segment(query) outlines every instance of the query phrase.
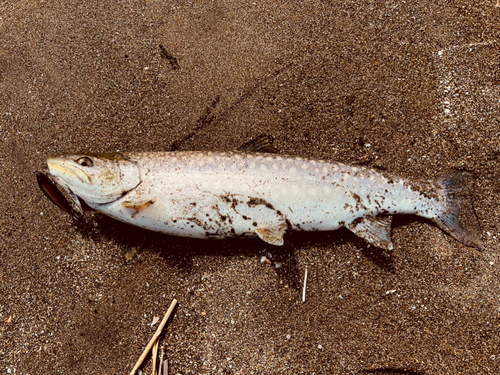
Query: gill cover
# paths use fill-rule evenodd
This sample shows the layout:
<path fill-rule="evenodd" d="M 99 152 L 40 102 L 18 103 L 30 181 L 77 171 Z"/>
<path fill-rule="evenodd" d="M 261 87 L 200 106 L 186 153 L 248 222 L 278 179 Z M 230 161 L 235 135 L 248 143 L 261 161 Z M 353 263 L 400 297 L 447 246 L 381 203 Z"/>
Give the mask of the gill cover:
<path fill-rule="evenodd" d="M 120 154 L 88 154 L 84 155 L 61 155 L 48 157 L 47 162 L 50 173 L 55 180 L 59 184 L 69 192 L 79 197 L 89 204 L 102 204 L 109 203 L 118 199 L 126 193 L 139 185 L 141 181 L 140 171 L 136 163 L 124 155 Z"/>

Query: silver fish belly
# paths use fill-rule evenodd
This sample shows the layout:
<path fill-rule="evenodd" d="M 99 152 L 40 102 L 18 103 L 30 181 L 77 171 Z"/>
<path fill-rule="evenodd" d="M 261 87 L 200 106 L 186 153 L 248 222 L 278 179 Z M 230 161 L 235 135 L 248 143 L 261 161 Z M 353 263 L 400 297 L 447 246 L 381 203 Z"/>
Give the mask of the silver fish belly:
<path fill-rule="evenodd" d="M 375 170 L 318 160 L 272 154 L 232 152 L 165 152 L 161 153 L 136 153 L 122 154 L 124 166 L 114 156 L 108 162 L 103 155 L 49 157 L 48 164 L 52 176 L 63 188 L 85 201 L 88 206 L 108 216 L 141 227 L 173 235 L 198 238 L 218 238 L 256 236 L 273 245 L 282 245 L 285 231 L 325 231 L 345 227 L 376 246 L 392 250 L 390 233 L 392 214 L 415 214 L 432 220 L 458 240 L 472 246 L 481 246 L 480 240 L 463 228 L 458 219 L 461 204 L 454 195 L 459 183 L 455 176 L 439 181 L 432 194 L 423 193 L 404 180 L 387 177 Z M 128 188 L 115 187 L 116 195 L 105 199 L 99 196 L 99 188 L 105 188 L 110 176 L 89 175 L 90 184 L 96 184 L 88 195 L 82 182 L 71 184 L 76 177 L 87 183 L 84 174 L 98 162 L 97 158 L 104 158 L 104 163 L 116 163 L 107 169 L 122 174 L 114 179 L 124 181 Z M 65 175 L 64 169 L 69 163 L 79 169 Z M 82 165 L 82 158 L 90 159 Z"/>

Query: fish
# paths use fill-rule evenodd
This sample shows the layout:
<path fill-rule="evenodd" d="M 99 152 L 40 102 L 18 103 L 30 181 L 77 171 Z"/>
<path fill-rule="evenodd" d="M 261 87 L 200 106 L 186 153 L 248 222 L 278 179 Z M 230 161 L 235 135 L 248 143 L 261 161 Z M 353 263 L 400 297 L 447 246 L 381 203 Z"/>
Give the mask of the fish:
<path fill-rule="evenodd" d="M 47 157 L 48 176 L 69 195 L 81 213 L 83 205 L 120 221 L 150 230 L 176 236 L 211 239 L 258 237 L 270 245 L 283 246 L 285 233 L 293 231 L 330 231 L 344 227 L 374 246 L 387 250 L 395 249 L 390 235 L 393 215 L 413 214 L 430 220 L 458 241 L 468 246 L 482 249 L 483 245 L 479 234 L 464 225 L 460 218 L 464 207 L 469 206 L 471 197 L 463 193 L 466 180 L 465 172 L 453 171 L 431 183 L 415 182 L 365 167 L 309 158 L 276 154 L 266 141 L 259 139 L 234 151 L 221 152 L 205 151 L 128 152 L 102 154 L 82 153 Z"/>

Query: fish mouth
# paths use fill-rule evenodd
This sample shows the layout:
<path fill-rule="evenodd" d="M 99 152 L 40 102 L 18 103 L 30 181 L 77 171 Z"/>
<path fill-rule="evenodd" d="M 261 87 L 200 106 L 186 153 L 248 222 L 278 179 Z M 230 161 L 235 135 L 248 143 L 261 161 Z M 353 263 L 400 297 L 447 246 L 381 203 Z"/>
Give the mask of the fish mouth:
<path fill-rule="evenodd" d="M 72 163 L 65 160 L 62 160 L 56 156 L 47 158 L 47 163 L 51 176 L 58 176 L 58 178 L 64 181 L 64 177 L 71 178 L 77 177 L 82 183 L 90 184 L 91 180 L 90 177 L 82 170 Z"/>
<path fill-rule="evenodd" d="M 76 196 L 62 185 L 56 183 L 51 175 L 45 171 L 37 171 L 35 173 L 39 187 L 43 193 L 50 201 L 73 217 L 74 220 L 77 220 L 83 216 L 83 210 L 80 202 Z M 60 187 L 65 190 L 72 199 L 71 202 L 61 191 Z"/>

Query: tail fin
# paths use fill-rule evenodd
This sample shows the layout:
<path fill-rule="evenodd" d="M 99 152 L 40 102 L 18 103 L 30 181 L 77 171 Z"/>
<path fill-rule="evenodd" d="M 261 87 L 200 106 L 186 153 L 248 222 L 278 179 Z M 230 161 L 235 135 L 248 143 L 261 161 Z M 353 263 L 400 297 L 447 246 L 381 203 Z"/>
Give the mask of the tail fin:
<path fill-rule="evenodd" d="M 482 249 L 484 245 L 480 237 L 480 226 L 473 205 L 470 194 L 472 185 L 472 178 L 471 174 L 464 172 L 457 171 L 442 177 L 438 181 L 443 199 L 443 209 L 434 220 L 437 225 L 452 236 L 457 240 L 465 245 Z"/>

